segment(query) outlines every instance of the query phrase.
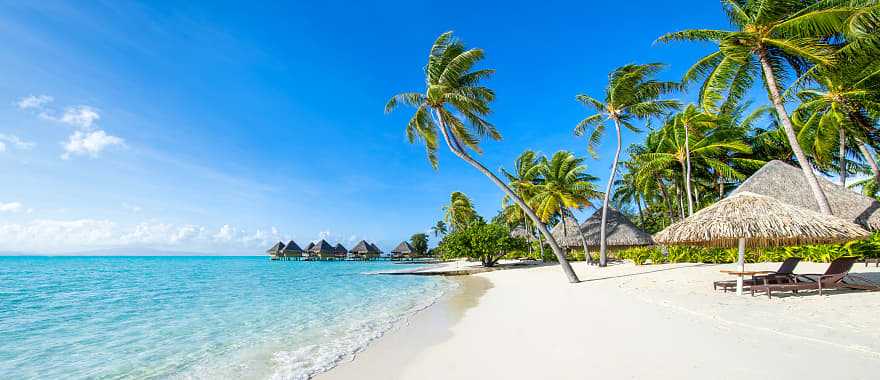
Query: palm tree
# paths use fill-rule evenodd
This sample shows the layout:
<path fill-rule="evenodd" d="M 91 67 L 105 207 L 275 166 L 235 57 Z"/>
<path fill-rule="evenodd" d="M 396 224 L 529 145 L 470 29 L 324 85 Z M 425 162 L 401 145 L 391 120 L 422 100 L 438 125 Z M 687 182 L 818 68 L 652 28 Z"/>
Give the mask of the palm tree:
<path fill-rule="evenodd" d="M 514 172 L 512 173 L 501 167 L 501 173 L 508 181 L 508 186 L 522 199 L 528 201 L 533 195 L 535 186 L 541 179 L 540 165 L 541 161 L 533 150 L 526 150 L 517 157 L 514 166 Z M 510 197 L 505 196 L 502 200 L 502 212 L 506 220 L 513 225 L 522 225 L 530 236 L 532 236 L 532 224 L 528 217 L 518 205 L 512 201 Z M 539 235 L 539 247 L 542 259 L 544 254 L 543 247 L 543 243 Z"/>
<path fill-rule="evenodd" d="M 463 193 L 458 191 L 451 193 L 449 204 L 443 207 L 445 224 L 451 225 L 453 231 L 464 228 L 475 220 L 477 219 L 477 214 L 470 199 Z"/>
<path fill-rule="evenodd" d="M 425 68 L 426 86 L 424 93 L 416 92 L 401 93 L 392 97 L 386 105 L 385 112 L 390 113 L 400 104 L 406 104 L 417 109 L 405 128 L 411 143 L 418 139 L 424 141 L 428 157 L 433 167 L 437 169 L 437 136 L 439 132 L 451 152 L 487 177 L 518 205 L 535 224 L 551 246 L 569 282 L 579 282 L 577 276 L 565 258 L 564 254 L 544 224 L 540 222 L 532 209 L 503 182 L 494 174 L 470 155 L 468 149 L 480 153 L 479 138 L 488 137 L 498 141 L 502 137 L 495 127 L 484 118 L 490 113 L 489 103 L 496 97 L 492 90 L 480 84 L 495 72 L 491 69 L 470 70 L 485 57 L 482 49 L 466 49 L 463 43 L 453 38 L 452 32 L 445 32 L 438 37 L 431 48 Z"/>
<path fill-rule="evenodd" d="M 596 113 L 582 120 L 575 128 L 575 133 L 581 137 L 589 131 L 588 144 L 588 151 L 595 157 L 595 146 L 604 134 L 606 122 L 613 122 L 616 131 L 617 145 L 604 197 L 602 211 L 602 220 L 600 230 L 600 266 L 605 266 L 607 262 L 606 225 L 608 204 L 616 174 L 622 144 L 621 137 L 621 125 L 632 131 L 640 131 L 632 123 L 635 119 L 644 120 L 661 115 L 680 106 L 677 101 L 658 99 L 663 95 L 671 92 L 679 87 L 676 83 L 657 81 L 651 78 L 664 66 L 658 63 L 640 65 L 632 64 L 615 69 L 609 76 L 609 83 L 605 89 L 604 102 L 583 94 L 577 95 L 576 100 L 593 109 Z"/>
<path fill-rule="evenodd" d="M 690 130 L 694 128 L 698 133 L 716 126 L 717 116 L 700 111 L 694 104 L 689 104 L 683 111 L 675 115 L 674 121 L 682 126 L 684 133 L 684 169 L 686 193 L 688 200 L 688 215 L 692 215 L 694 211 L 691 178 Z"/>
<path fill-rule="evenodd" d="M 714 94 L 702 97 L 703 108 L 711 112 L 718 108 L 717 101 L 726 90 L 729 100 L 738 101 L 753 83 L 759 67 L 769 93 L 769 98 L 775 108 L 788 141 L 802 169 L 821 211 L 826 214 L 831 214 L 827 198 L 819 186 L 816 176 L 809 165 L 805 153 L 797 141 L 796 133 L 784 105 L 784 100 L 780 92 L 779 80 L 784 78 L 786 65 L 797 71 L 803 71 L 809 63 L 828 64 L 832 62 L 833 49 L 823 38 L 840 32 L 846 20 L 853 11 L 848 7 L 830 7 L 826 5 L 834 2 L 810 0 L 806 1 L 770 0 L 757 1 L 735 0 L 721 0 L 729 23 L 735 27 L 735 31 L 695 29 L 670 33 L 660 37 L 657 41 L 666 42 L 677 40 L 690 41 L 712 41 L 718 43 L 720 49 L 700 59 L 685 73 L 685 83 L 704 78 L 701 93 Z"/>
<path fill-rule="evenodd" d="M 431 227 L 431 229 L 435 237 L 439 237 L 441 235 L 445 235 L 448 231 L 446 223 L 442 220 L 438 221 L 437 221 L 435 225 Z"/>
<path fill-rule="evenodd" d="M 597 178 L 587 173 L 584 160 L 567 151 L 559 151 L 549 160 L 543 158 L 539 167 L 543 178 L 540 184 L 534 186 L 534 193 L 530 201 L 535 207 L 536 212 L 543 222 L 547 222 L 556 215 L 560 216 L 564 224 L 566 216 L 574 218 L 573 210 L 579 210 L 593 205 L 591 200 L 600 197 L 593 183 Z M 576 224 L 575 228 L 579 231 L 584 250 L 585 256 L 589 262 L 586 242 L 581 229 Z"/>

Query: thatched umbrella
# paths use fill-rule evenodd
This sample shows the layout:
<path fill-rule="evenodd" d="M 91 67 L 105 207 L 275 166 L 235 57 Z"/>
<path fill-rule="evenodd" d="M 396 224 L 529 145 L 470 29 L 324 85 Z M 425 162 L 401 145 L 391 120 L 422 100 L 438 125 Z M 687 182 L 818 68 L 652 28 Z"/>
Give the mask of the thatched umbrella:
<path fill-rule="evenodd" d="M 274 245 L 266 251 L 266 253 L 272 256 L 277 257 L 281 255 L 285 247 L 284 243 L 279 241 L 279 242 Z"/>
<path fill-rule="evenodd" d="M 283 256 L 287 257 L 300 256 L 302 255 L 303 251 L 294 240 L 290 240 L 285 246 L 282 252 Z"/>
<path fill-rule="evenodd" d="M 409 242 L 403 241 L 390 252 L 396 257 L 405 256 L 410 256 L 415 253 L 415 249 Z"/>
<path fill-rule="evenodd" d="M 753 247 L 811 244 L 834 243 L 860 239 L 868 237 L 869 233 L 856 224 L 834 216 L 826 215 L 808 209 L 787 204 L 770 197 L 749 192 L 739 192 L 697 212 L 687 218 L 668 227 L 654 236 L 654 240 L 660 244 L 683 245 L 698 245 L 722 247 L 738 247 L 738 268 L 740 272 L 744 271 L 744 254 L 746 246 Z M 737 279 L 737 293 L 742 295 L 742 275 Z"/>
<path fill-rule="evenodd" d="M 613 208 L 607 208 L 606 241 L 608 247 L 623 247 L 646 246 L 653 245 L 654 241 L 651 235 L 635 226 L 626 216 L 619 211 Z M 601 213 L 601 209 L 596 211 L 593 215 L 580 225 L 581 232 L 584 234 L 587 246 L 595 247 L 600 245 Z"/>
<path fill-rule="evenodd" d="M 786 203 L 816 211 L 819 211 L 818 206 L 800 168 L 796 168 L 781 161 L 774 160 L 767 163 L 739 186 L 731 195 L 743 192 L 749 192 L 769 196 Z M 821 177 L 818 177 L 819 184 L 827 198 L 833 214 L 843 219 L 854 222 L 872 231 L 880 231 L 880 202 L 833 183 Z"/>

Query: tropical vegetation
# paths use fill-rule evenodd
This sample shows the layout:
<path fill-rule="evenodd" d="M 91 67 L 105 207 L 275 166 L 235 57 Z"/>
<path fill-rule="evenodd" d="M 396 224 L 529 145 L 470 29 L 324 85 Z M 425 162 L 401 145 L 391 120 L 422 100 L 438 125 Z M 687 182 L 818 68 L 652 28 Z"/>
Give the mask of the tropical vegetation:
<path fill-rule="evenodd" d="M 596 148 L 611 127 L 616 147 L 604 191 L 594 188 L 595 177 L 587 171 L 585 159 L 572 152 L 558 152 L 549 158 L 531 149 L 521 153 L 511 170 L 501 169 L 500 177 L 472 158 L 483 138 L 501 140 L 500 132 L 486 119 L 495 93 L 481 83 L 495 72 L 489 69 L 474 69 L 483 56 L 483 50 L 466 48 L 449 33 L 442 34 L 431 49 L 425 71 L 426 91 L 400 94 L 388 101 L 386 112 L 403 103 L 417 109 L 405 128 L 410 141 L 423 141 L 431 164 L 437 166 L 438 134 L 452 152 L 485 175 L 504 192 L 501 211 L 492 223 L 478 222 L 471 202 L 453 194 L 444 219 L 450 231 L 444 240 L 475 225 L 504 225 L 542 250 L 547 243 L 571 281 L 576 281 L 561 249 L 547 229 L 583 208 L 597 208 L 601 197 L 602 223 L 599 254 L 600 265 L 607 263 L 606 210 L 612 206 L 626 213 L 639 226 L 652 234 L 721 199 L 767 162 L 778 159 L 800 168 L 821 213 L 832 212 L 817 178 L 823 175 L 867 196 L 880 197 L 880 169 L 877 164 L 880 134 L 880 0 L 721 0 L 719 10 L 729 22 L 728 30 L 690 29 L 660 35 L 657 43 L 696 42 L 712 44 L 716 48 L 697 60 L 675 81 L 660 80 L 663 63 L 626 64 L 610 72 L 605 88 L 584 91 L 602 96 L 575 95 L 589 111 L 574 127 L 575 135 L 586 137 L 586 154 L 596 159 Z M 696 248 L 670 248 L 667 252 L 652 248 L 621 251 L 616 255 L 641 263 L 687 261 L 715 262 L 729 259 L 730 251 Z M 843 252 L 866 254 L 877 247 L 877 236 L 867 243 L 760 250 L 751 255 L 754 260 L 796 254 L 827 258 Z M 623 144 L 625 129 L 632 140 Z"/>

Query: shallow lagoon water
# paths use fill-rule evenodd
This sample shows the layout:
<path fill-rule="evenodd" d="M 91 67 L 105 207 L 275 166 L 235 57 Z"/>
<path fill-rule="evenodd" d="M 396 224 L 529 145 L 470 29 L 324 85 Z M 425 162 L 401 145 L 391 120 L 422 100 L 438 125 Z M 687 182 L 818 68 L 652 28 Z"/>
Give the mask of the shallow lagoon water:
<path fill-rule="evenodd" d="M 264 257 L 0 257 L 0 372 L 7 378 L 241 378 L 304 379 L 326 370 L 390 329 L 396 322 L 432 304 L 455 284 L 438 277 L 368 275 L 367 272 L 401 267 L 387 262 L 272 262 Z"/>

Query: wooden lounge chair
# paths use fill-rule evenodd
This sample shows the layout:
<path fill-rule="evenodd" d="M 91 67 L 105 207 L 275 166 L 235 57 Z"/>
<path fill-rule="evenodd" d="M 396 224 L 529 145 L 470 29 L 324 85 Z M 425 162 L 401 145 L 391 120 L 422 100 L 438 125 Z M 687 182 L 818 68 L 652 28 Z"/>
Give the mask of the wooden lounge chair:
<path fill-rule="evenodd" d="M 801 274 L 792 276 L 793 282 L 787 283 L 772 284 L 768 282 L 758 285 L 750 286 L 753 297 L 756 292 L 765 292 L 772 299 L 772 291 L 791 291 L 796 293 L 800 290 L 818 290 L 820 295 L 827 289 L 839 289 L 843 288 L 869 290 L 880 290 L 880 285 L 874 283 L 868 280 L 863 277 L 848 273 L 859 258 L 855 257 L 842 257 L 832 261 L 828 268 L 824 274 Z M 859 283 L 853 282 L 854 279 L 860 281 Z"/>
<path fill-rule="evenodd" d="M 743 286 L 752 286 L 767 283 L 776 284 L 774 283 L 793 282 L 794 269 L 802 259 L 795 257 L 792 257 L 785 259 L 778 269 L 774 272 L 762 275 L 755 276 L 751 279 L 747 279 L 743 281 Z M 716 291 L 720 288 L 727 292 L 727 290 L 731 288 L 736 289 L 736 280 L 725 280 L 723 281 L 716 281 L 713 283 L 713 287 Z"/>

